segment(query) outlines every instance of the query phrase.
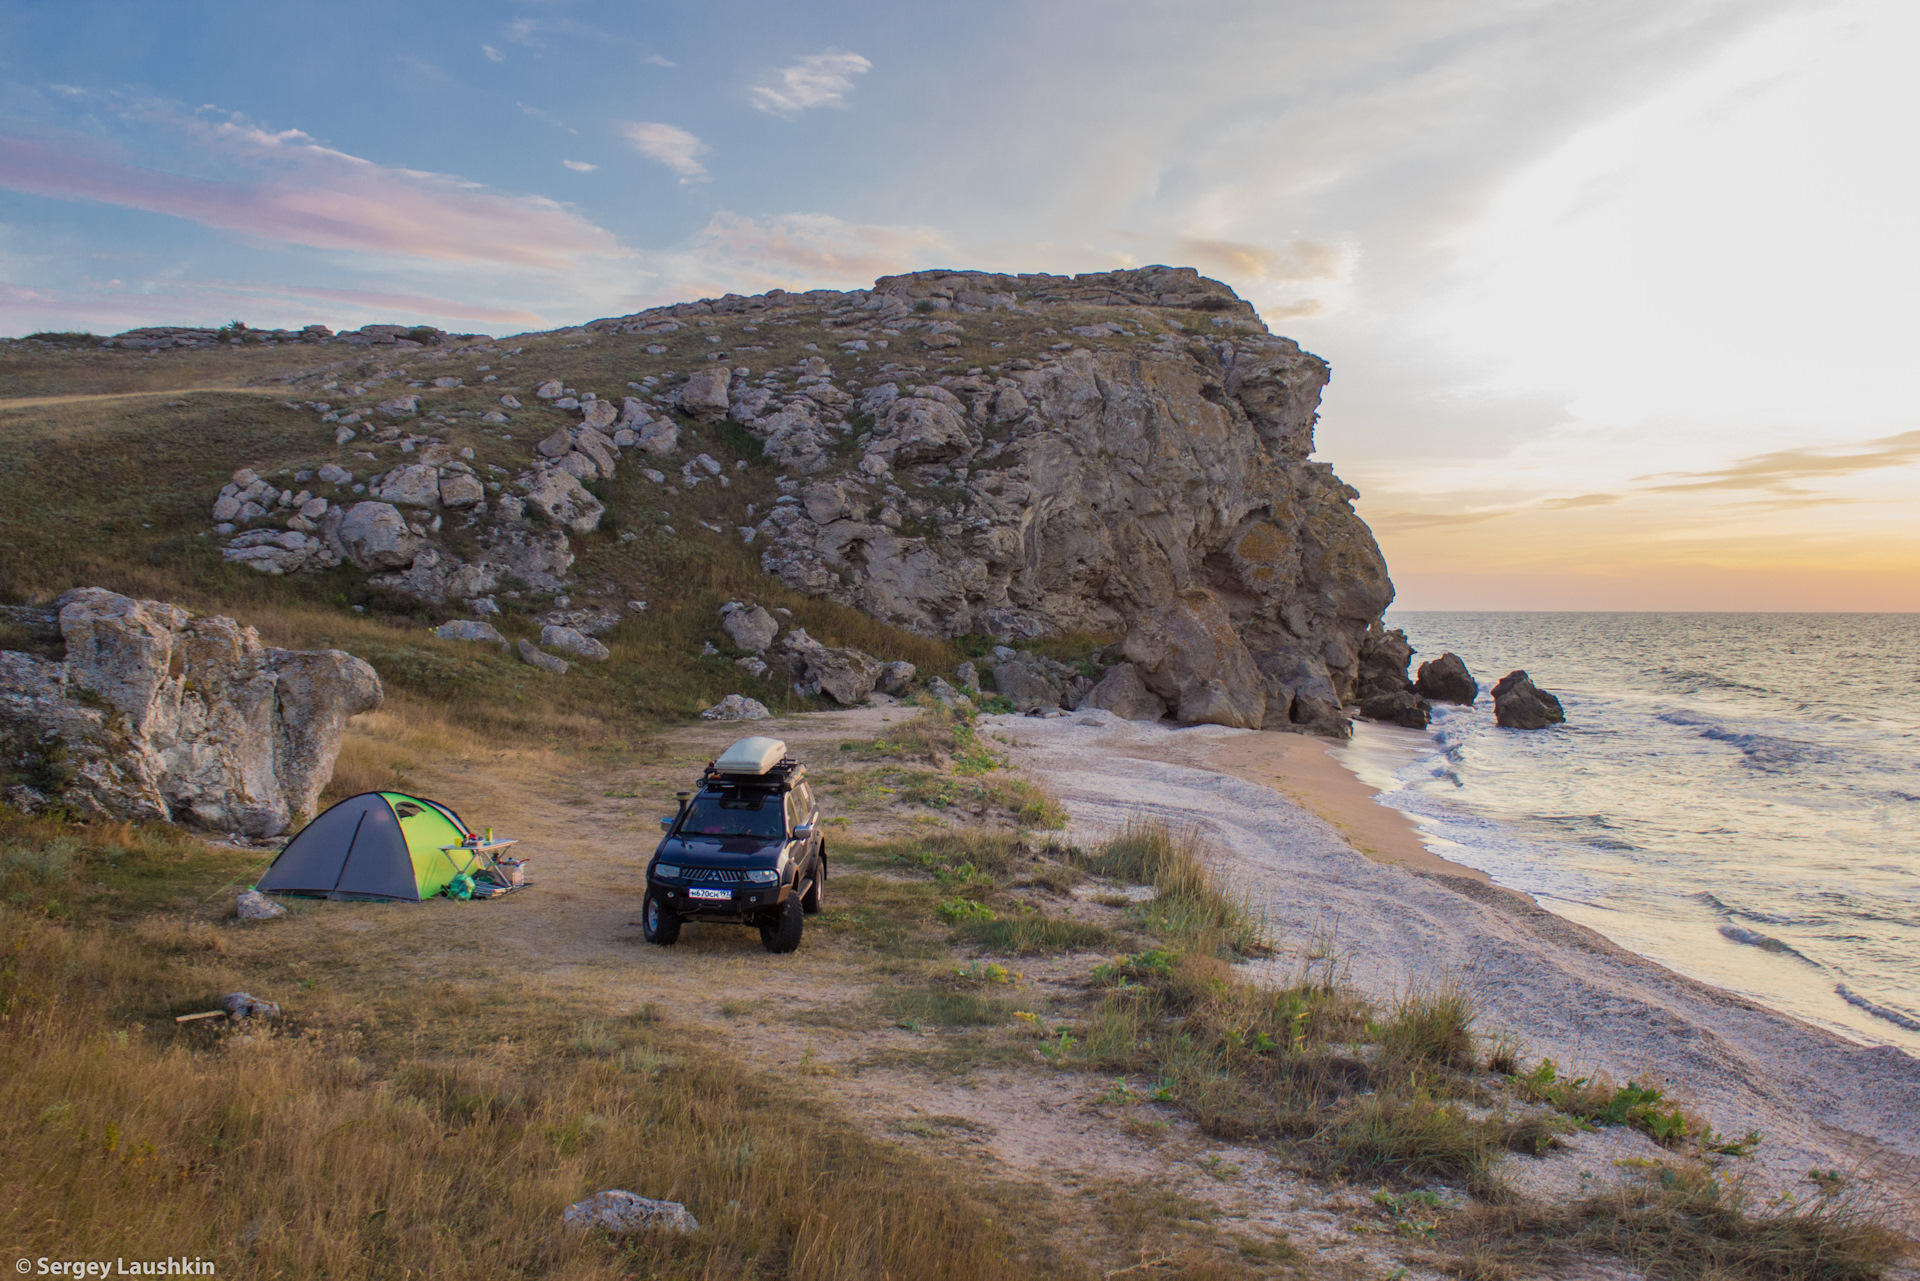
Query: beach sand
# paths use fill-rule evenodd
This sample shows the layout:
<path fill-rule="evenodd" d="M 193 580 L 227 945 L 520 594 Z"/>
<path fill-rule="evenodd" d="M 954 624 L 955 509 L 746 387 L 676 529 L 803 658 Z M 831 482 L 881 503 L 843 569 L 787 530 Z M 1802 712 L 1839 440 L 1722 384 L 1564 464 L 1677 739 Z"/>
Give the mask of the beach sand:
<path fill-rule="evenodd" d="M 1407 818 L 1373 802 L 1372 791 L 1328 754 L 1329 745 L 1298 736 L 1200 726 L 1181 729 L 1118 720 L 1105 712 L 1049 719 L 1003 716 L 982 718 L 1061 799 L 1070 813 L 1069 840 L 1092 844 L 1136 816 L 1201 827 L 1225 851 L 1237 888 L 1271 921 L 1283 954 L 1255 965 L 1289 981 L 1312 956 L 1332 954 L 1349 981 L 1378 998 L 1446 980 L 1466 986 L 1480 1004 L 1482 1035 L 1509 1035 L 1522 1043 L 1528 1061 L 1550 1056 L 1566 1071 L 1655 1083 L 1731 1136 L 1758 1129 L 1765 1139 L 1755 1156 L 1737 1163 L 1766 1193 L 1808 1194 L 1807 1170 L 1840 1168 L 1875 1195 L 1887 1217 L 1910 1228 L 1920 1225 L 1920 1062 L 1892 1047 L 1859 1045 L 1720 989 L 1675 973 L 1425 850 Z"/>

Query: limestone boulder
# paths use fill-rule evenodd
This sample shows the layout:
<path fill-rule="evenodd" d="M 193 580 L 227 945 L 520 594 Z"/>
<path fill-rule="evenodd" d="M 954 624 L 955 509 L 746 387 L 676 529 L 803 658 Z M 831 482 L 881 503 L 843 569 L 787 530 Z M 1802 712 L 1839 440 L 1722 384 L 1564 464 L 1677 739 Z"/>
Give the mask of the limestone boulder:
<path fill-rule="evenodd" d="M 1241 728 L 1259 728 L 1264 720 L 1266 699 L 1263 679 L 1219 597 L 1209 589 L 1195 588 L 1179 593 L 1171 602 L 1136 622 L 1123 643 L 1124 657 L 1135 666 L 1144 684 L 1173 708 L 1175 717 L 1183 724 L 1216 724 Z"/>
<path fill-rule="evenodd" d="M 376 407 L 377 412 L 392 418 L 402 418 L 415 416 L 419 413 L 420 397 L 409 394 L 394 397 L 379 403 Z"/>
<path fill-rule="evenodd" d="M 446 639 L 506 644 L 506 639 L 492 624 L 475 620 L 454 620 L 441 625 L 434 630 L 435 636 Z"/>
<path fill-rule="evenodd" d="M 551 468 L 534 474 L 526 494 L 527 504 L 543 513 L 549 520 L 575 534 L 582 535 L 596 531 L 604 514 L 604 505 L 581 485 L 579 478 L 559 468 Z"/>
<path fill-rule="evenodd" d="M 404 506 L 437 507 L 440 502 L 440 478 L 438 469 L 432 465 L 420 463 L 394 469 L 381 478 L 377 487 L 371 491 L 372 497 L 383 502 Z"/>
<path fill-rule="evenodd" d="M 485 500 L 485 489 L 474 475 L 455 472 L 443 472 L 439 480 L 439 503 L 446 508 L 458 510 L 474 507 Z"/>
<path fill-rule="evenodd" d="M 596 400 L 583 404 L 583 417 L 584 425 L 589 428 L 602 430 L 612 427 L 618 418 L 618 411 L 611 401 Z"/>
<path fill-rule="evenodd" d="M 717 422 L 726 417 L 730 401 L 730 369 L 715 368 L 693 374 L 682 387 L 679 397 L 680 406 L 688 415 L 703 423 Z"/>
<path fill-rule="evenodd" d="M 1501 727 L 1534 730 L 1565 723 L 1565 712 L 1558 698 L 1535 685 L 1524 670 L 1517 670 L 1502 678 L 1491 691 L 1495 706 L 1496 724 Z"/>
<path fill-rule="evenodd" d="M 12 797 L 28 805 L 53 804 L 113 818 L 178 822 L 256 837 L 275 836 L 312 813 L 333 769 L 347 719 L 381 704 L 379 677 L 367 663 L 339 650 L 291 651 L 263 647 L 256 632 L 229 618 L 197 615 L 175 606 L 87 587 L 65 595 L 48 621 L 65 646 L 62 658 L 0 651 L 0 757 L 30 781 Z"/>
<path fill-rule="evenodd" d="M 757 700 L 736 693 L 727 695 L 718 703 L 704 710 L 699 714 L 705 719 L 719 721 L 735 721 L 768 719 L 772 716 L 769 710 Z"/>
<path fill-rule="evenodd" d="M 916 396 L 894 400 L 887 407 L 876 429 L 876 449 L 885 454 L 893 468 L 917 464 L 950 462 L 972 452 L 972 443 L 960 408 L 936 398 Z M 957 402 L 948 392 L 945 400 Z"/>
<path fill-rule="evenodd" d="M 541 645 L 586 661 L 603 662 L 610 658 L 610 650 L 603 642 L 572 627 L 547 624 L 542 628 Z"/>
<path fill-rule="evenodd" d="M 804 629 L 795 628 L 789 633 L 783 644 L 798 678 L 796 688 L 804 694 L 822 694 L 845 706 L 854 706 L 864 703 L 876 687 L 881 674 L 881 663 L 874 657 L 856 649 L 845 647 L 827 647 L 809 637 Z"/>
<path fill-rule="evenodd" d="M 539 670 L 555 675 L 564 675 L 569 669 L 569 664 L 564 660 L 543 651 L 526 639 L 522 639 L 517 643 L 516 652 L 523 661 Z"/>
<path fill-rule="evenodd" d="M 1062 688 L 1039 664 L 1010 658 L 997 664 L 991 671 L 997 692 L 1021 713 L 1062 707 Z"/>
<path fill-rule="evenodd" d="M 699 1222 L 682 1203 L 648 1199 L 624 1190 L 614 1189 L 602 1192 L 568 1207 L 562 1214 L 563 1226 L 573 1231 L 603 1230 L 612 1235 L 627 1235 L 646 1232 L 696 1233 L 699 1229 Z"/>
<path fill-rule="evenodd" d="M 639 428 L 638 446 L 645 452 L 662 457 L 671 456 L 678 448 L 679 426 L 671 419 L 663 418 L 644 422 Z"/>
<path fill-rule="evenodd" d="M 1139 721 L 1158 721 L 1167 715 L 1167 702 L 1147 686 L 1135 664 L 1124 661 L 1109 669 L 1102 677 L 1078 702 L 1076 710 L 1095 709 L 1108 711 L 1123 719 Z"/>
<path fill-rule="evenodd" d="M 1414 684 L 1415 692 L 1432 702 L 1445 702 L 1465 706 L 1472 706 L 1478 695 L 1478 686 L 1463 660 L 1451 652 L 1445 652 L 1437 659 L 1421 663 Z"/>
<path fill-rule="evenodd" d="M 917 678 L 917 670 L 914 664 L 904 661 L 890 661 L 882 664 L 878 684 L 878 688 L 884 693 L 895 696 L 902 696 L 910 692 Z"/>
<path fill-rule="evenodd" d="M 1430 718 L 1430 703 L 1409 689 L 1378 692 L 1364 697 L 1359 704 L 1359 713 L 1372 720 L 1394 724 L 1413 729 L 1426 729 Z"/>
<path fill-rule="evenodd" d="M 411 565 L 425 542 L 409 530 L 406 520 L 395 506 L 383 501 L 365 501 L 346 509 L 334 535 L 345 556 L 360 568 L 367 570 L 404 568 Z"/>
<path fill-rule="evenodd" d="M 737 648 L 753 654 L 762 654 L 771 646 L 779 631 L 779 621 L 760 605 L 748 606 L 733 605 L 722 610 L 722 626 Z"/>

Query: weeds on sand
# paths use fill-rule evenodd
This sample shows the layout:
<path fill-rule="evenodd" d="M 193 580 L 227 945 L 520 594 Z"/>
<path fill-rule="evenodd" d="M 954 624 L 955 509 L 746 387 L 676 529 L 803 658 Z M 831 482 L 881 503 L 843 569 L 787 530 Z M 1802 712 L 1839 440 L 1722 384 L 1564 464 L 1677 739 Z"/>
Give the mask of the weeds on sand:
<path fill-rule="evenodd" d="M 1145 927 L 1190 949 L 1203 942 L 1233 956 L 1265 955 L 1270 951 L 1266 922 L 1256 917 L 1243 900 L 1225 890 L 1218 870 L 1222 857 L 1196 827 L 1175 831 L 1159 820 L 1134 820 L 1086 861 L 1090 872 L 1118 881 L 1155 887 L 1155 897 L 1134 909 Z"/>

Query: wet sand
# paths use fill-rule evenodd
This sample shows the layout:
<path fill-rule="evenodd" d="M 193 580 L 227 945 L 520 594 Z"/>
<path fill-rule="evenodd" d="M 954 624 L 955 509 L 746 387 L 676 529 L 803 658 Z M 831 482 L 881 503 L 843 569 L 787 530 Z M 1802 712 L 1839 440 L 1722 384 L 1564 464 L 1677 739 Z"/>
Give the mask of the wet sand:
<path fill-rule="evenodd" d="M 1486 873 L 1439 857 L 1424 846 L 1412 818 L 1375 802 L 1376 792 L 1333 756 L 1340 745 L 1323 739 L 1285 732 L 1256 732 L 1225 738 L 1136 747 L 1125 754 L 1177 764 L 1195 765 L 1272 789 L 1334 828 L 1353 848 L 1374 861 L 1426 874 L 1461 878 L 1491 885 Z"/>

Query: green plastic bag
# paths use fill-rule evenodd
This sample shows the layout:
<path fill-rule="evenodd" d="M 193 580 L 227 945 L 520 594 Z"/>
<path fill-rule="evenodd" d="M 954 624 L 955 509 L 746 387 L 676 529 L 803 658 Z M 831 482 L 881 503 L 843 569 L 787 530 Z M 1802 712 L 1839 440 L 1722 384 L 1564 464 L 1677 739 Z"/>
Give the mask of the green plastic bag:
<path fill-rule="evenodd" d="M 459 873 L 451 880 L 445 891 L 448 897 L 458 900 L 468 900 L 472 898 L 475 890 L 475 883 L 472 877 L 465 873 Z"/>

